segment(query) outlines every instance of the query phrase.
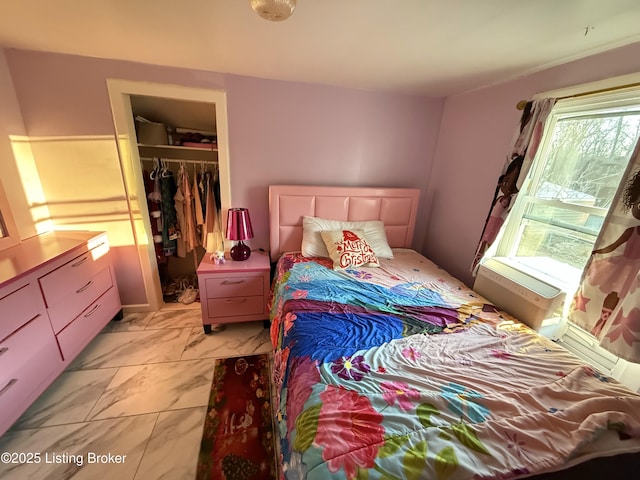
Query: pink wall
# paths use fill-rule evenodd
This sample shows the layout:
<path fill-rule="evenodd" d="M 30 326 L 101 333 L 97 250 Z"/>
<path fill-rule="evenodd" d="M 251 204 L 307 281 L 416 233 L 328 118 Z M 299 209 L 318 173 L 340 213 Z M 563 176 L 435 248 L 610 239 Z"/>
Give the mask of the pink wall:
<path fill-rule="evenodd" d="M 245 77 L 229 76 L 227 81 L 232 190 L 233 204 L 250 208 L 255 232 L 260 232 L 252 242 L 253 247 L 268 248 L 268 184 L 310 184 L 413 187 L 425 189 L 434 154 L 443 101 L 416 97 L 278 81 L 271 81 Z M 416 228 L 415 246 L 423 244 L 425 224 L 423 213 Z"/>
<path fill-rule="evenodd" d="M 84 57 L 17 50 L 6 50 L 7 60 L 28 136 L 112 135 L 114 130 L 105 79 L 110 78 L 178 84 L 186 86 L 226 90 L 229 127 L 232 203 L 251 209 L 256 237 L 250 243 L 253 248 L 268 248 L 268 185 L 278 183 L 416 187 L 425 192 L 432 165 L 444 100 L 290 82 L 275 81 L 209 72 Z M 415 247 L 423 244 L 426 226 L 426 194 L 416 231 Z M 122 251 L 117 266 L 125 267 L 131 253 Z"/>
<path fill-rule="evenodd" d="M 114 130 L 106 82 L 106 78 L 117 78 L 135 81 L 150 81 L 217 89 L 224 88 L 223 76 L 215 73 L 157 66 L 68 55 L 61 55 L 30 51 L 7 49 L 6 55 L 25 124 L 29 136 L 72 136 L 113 134 Z"/>
<path fill-rule="evenodd" d="M 3 49 L 0 48 L 0 173 L 0 180 L 11 206 L 11 210 L 18 229 L 18 236 L 23 239 L 32 236 L 37 233 L 33 223 L 29 205 L 22 185 L 16 179 L 20 177 L 14 160 L 12 146 L 9 136 L 25 136 L 25 128 L 18 103 L 12 79 Z"/>
<path fill-rule="evenodd" d="M 436 262 L 469 285 L 474 282 L 469 269 L 486 218 L 497 180 L 508 154 L 520 114 L 515 106 L 519 100 L 530 99 L 534 94 L 626 74 L 640 72 L 640 42 L 628 46 L 556 67 L 493 87 L 447 98 L 444 109 L 433 170 L 428 189 L 430 208 L 427 231 L 423 251 Z"/>
<path fill-rule="evenodd" d="M 469 284 L 474 281 L 468 271 L 500 170 L 506 157 L 519 116 L 514 104 L 539 92 L 640 71 L 640 43 L 632 45 L 553 68 L 496 86 L 441 100 L 410 96 L 268 80 L 215 73 L 82 57 L 13 50 L 5 52 L 28 135 L 92 135 L 112 134 L 113 130 L 105 78 L 118 78 L 180 84 L 190 86 L 227 90 L 233 204 L 251 208 L 256 234 L 251 246 L 267 248 L 267 185 L 274 183 L 304 183 L 350 185 L 385 185 L 418 187 L 424 191 L 416 237 L 416 245 L 443 267 Z"/>

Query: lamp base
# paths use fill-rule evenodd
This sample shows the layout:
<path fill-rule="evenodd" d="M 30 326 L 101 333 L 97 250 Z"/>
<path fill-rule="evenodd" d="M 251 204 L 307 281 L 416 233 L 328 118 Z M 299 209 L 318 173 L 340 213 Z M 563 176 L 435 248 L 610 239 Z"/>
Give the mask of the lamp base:
<path fill-rule="evenodd" d="M 237 244 L 230 249 L 230 254 L 231 258 L 235 261 L 242 261 L 246 260 L 250 257 L 251 253 L 251 249 L 245 244 L 241 240 Z"/>

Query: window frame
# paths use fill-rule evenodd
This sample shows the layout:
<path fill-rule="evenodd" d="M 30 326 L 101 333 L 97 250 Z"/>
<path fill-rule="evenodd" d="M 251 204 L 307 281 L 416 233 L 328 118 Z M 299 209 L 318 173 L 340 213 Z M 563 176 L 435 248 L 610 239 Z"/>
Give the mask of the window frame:
<path fill-rule="evenodd" d="M 552 109 L 547 119 L 538 151 L 532 162 L 529 172 L 524 180 L 511 210 L 505 222 L 501 233 L 496 240 L 496 247 L 493 256 L 508 258 L 512 261 L 517 262 L 519 257 L 515 255 L 519 244 L 517 240 L 525 220 L 526 209 L 530 205 L 542 204 L 560 207 L 569 211 L 585 213 L 594 213 L 606 217 L 608 210 L 600 207 L 594 207 L 553 200 L 539 199 L 532 195 L 533 186 L 539 185 L 546 162 L 541 162 L 540 158 L 546 158 L 546 154 L 549 149 L 554 130 L 559 119 L 569 116 L 592 115 L 598 111 L 637 106 L 640 111 L 640 85 L 628 88 L 589 95 L 581 95 L 571 98 L 566 98 L 558 100 Z M 579 274 L 576 278 L 556 278 L 560 283 L 571 285 L 579 281 Z M 593 241 L 597 242 L 600 230 Z"/>
<path fill-rule="evenodd" d="M 7 249 L 20 243 L 20 240 L 17 227 L 2 183 L 0 181 L 0 215 L 2 219 L 3 226 L 6 231 L 6 235 L 0 238 L 0 251 Z"/>

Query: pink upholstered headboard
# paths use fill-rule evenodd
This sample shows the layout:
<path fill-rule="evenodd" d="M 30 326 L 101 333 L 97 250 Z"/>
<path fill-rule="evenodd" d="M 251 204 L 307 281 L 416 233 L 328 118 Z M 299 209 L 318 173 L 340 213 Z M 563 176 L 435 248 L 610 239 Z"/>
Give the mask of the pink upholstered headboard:
<path fill-rule="evenodd" d="M 400 188 L 346 187 L 291 185 L 271 185 L 269 189 L 270 231 L 270 249 L 271 259 L 274 263 L 282 253 L 289 251 L 301 251 L 303 215 L 346 221 L 383 220 L 389 245 L 393 248 L 405 247 L 409 249 L 412 245 L 420 193 L 418 189 Z"/>

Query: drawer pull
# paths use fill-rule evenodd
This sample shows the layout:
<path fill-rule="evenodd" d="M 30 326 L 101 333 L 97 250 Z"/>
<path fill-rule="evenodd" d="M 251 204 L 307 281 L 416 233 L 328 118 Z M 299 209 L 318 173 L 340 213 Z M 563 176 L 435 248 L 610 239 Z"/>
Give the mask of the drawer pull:
<path fill-rule="evenodd" d="M 79 289 L 75 291 L 77 292 L 75 293 L 80 293 L 87 289 L 88 288 L 93 284 L 93 280 L 90 280 L 89 282 Z"/>
<path fill-rule="evenodd" d="M 88 256 L 83 257 L 83 258 L 76 262 L 71 265 L 72 267 L 76 267 L 79 266 L 84 263 L 89 259 L 89 256 Z"/>
<path fill-rule="evenodd" d="M 0 348 L 0 356 L 7 352 L 8 351 L 8 347 L 4 347 Z"/>
<path fill-rule="evenodd" d="M 232 285 L 244 283 L 244 280 L 242 279 L 238 280 L 234 280 L 236 281 L 229 280 L 225 280 L 220 284 L 224 285 Z"/>
<path fill-rule="evenodd" d="M 247 301 L 247 298 L 241 297 L 242 298 L 226 299 L 226 303 L 243 303 Z"/>
<path fill-rule="evenodd" d="M 85 318 L 90 316 L 93 314 L 100 308 L 101 304 L 96 304 L 91 310 L 84 315 Z"/>
<path fill-rule="evenodd" d="M 16 378 L 12 378 L 0 391 L 0 396 L 4 394 L 7 390 L 17 382 L 17 380 Z"/>

